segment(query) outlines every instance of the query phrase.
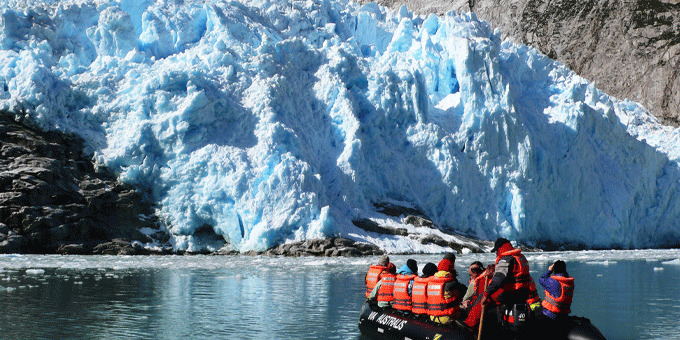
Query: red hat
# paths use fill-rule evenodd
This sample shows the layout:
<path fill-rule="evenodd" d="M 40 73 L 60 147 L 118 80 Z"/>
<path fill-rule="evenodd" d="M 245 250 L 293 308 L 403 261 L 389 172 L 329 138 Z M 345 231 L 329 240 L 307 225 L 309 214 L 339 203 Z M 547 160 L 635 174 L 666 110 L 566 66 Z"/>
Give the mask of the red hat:
<path fill-rule="evenodd" d="M 439 271 L 443 271 L 452 272 L 454 268 L 454 267 L 450 260 L 446 259 L 442 259 L 439 263 L 437 268 Z"/>

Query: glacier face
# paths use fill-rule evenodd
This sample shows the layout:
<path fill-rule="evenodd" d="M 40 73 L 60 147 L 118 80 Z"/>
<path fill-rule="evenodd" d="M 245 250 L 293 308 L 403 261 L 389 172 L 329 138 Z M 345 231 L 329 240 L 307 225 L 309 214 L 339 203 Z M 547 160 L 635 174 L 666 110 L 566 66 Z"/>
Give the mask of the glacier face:
<path fill-rule="evenodd" d="M 363 6 L 342 0 L 168 1 L 25 1 L 4 0 L 0 17 L 0 106 L 44 128 L 76 133 L 85 139 L 97 162 L 115 170 L 123 181 L 151 191 L 178 250 L 216 249 L 224 245 L 237 250 L 263 250 L 282 242 L 337 235 L 374 243 L 392 251 L 429 251 L 407 237 L 379 236 L 353 226 L 352 220 L 380 217 L 374 205 L 390 201 L 417 208 L 440 226 L 486 238 L 501 236 L 528 243 L 545 242 L 581 244 L 590 247 L 657 247 L 680 242 L 678 130 L 662 126 L 638 104 L 609 97 L 591 83 L 530 48 L 500 39 L 500 33 L 471 13 L 416 17 L 404 7 L 394 12 L 372 3 Z"/>

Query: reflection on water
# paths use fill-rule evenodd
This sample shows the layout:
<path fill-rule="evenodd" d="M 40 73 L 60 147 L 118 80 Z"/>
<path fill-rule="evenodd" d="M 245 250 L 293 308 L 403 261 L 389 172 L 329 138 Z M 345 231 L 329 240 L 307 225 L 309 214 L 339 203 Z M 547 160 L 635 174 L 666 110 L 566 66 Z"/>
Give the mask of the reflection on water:
<path fill-rule="evenodd" d="M 79 256 L 0 256 L 0 306 L 5 312 L 0 314 L 0 339 L 105 338 L 180 338 L 203 339 L 225 338 L 234 339 L 271 338 L 282 339 L 356 339 L 359 308 L 363 302 L 363 279 L 367 266 L 376 258 L 340 259 L 195 256 L 135 257 Z M 675 282 L 680 275 L 680 251 L 648 251 L 644 252 L 590 252 L 529 254 L 529 259 L 535 281 L 555 259 L 566 259 L 569 273 L 577 279 L 572 314 L 588 317 L 610 339 L 660 339 L 677 338 L 680 333 L 680 286 Z M 456 265 L 462 282 L 467 280 L 465 266 L 476 259 L 488 264 L 494 260 L 491 254 L 459 255 Z M 437 255 L 414 255 L 422 267 L 425 262 L 439 260 Z M 408 256 L 391 256 L 397 266 L 404 264 Z"/>

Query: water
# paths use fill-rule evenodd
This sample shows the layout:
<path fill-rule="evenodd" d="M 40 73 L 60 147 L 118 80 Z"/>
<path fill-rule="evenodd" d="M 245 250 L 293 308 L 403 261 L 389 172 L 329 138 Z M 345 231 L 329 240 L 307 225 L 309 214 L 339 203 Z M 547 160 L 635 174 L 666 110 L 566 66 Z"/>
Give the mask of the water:
<path fill-rule="evenodd" d="M 117 256 L 30 256 L 0 255 L 0 329 L 0 339 L 104 338 L 223 339 L 275 338 L 280 339 L 356 339 L 360 336 L 357 327 L 358 313 L 364 299 L 363 278 L 368 265 L 378 258 L 284 258 L 228 256 L 159 256 L 139 257 Z M 680 339 L 680 284 L 680 250 L 618 251 L 543 253 L 528 255 L 535 281 L 556 258 L 566 260 L 569 273 L 577 279 L 572 314 L 588 317 L 610 339 Z M 467 280 L 465 266 L 476 259 L 489 264 L 493 259 L 491 254 L 459 255 L 456 264 L 463 281 Z M 415 255 L 421 268 L 425 262 L 439 260 L 437 255 Z M 390 256 L 397 267 L 404 263 L 409 256 Z"/>

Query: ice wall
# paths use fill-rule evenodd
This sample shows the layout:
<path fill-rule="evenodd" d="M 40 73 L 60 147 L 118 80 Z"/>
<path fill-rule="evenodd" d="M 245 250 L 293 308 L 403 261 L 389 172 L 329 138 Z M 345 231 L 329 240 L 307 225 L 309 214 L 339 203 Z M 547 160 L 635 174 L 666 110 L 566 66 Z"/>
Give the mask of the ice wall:
<path fill-rule="evenodd" d="M 609 97 L 587 81 L 529 47 L 501 41 L 500 33 L 470 13 L 415 17 L 404 7 L 394 13 L 373 3 L 363 6 L 344 1 L 163 1 L 4 1 L 0 6 L 0 105 L 45 128 L 77 133 L 86 140 L 97 161 L 116 170 L 122 180 L 151 191 L 178 250 L 216 249 L 225 245 L 238 250 L 262 250 L 282 242 L 322 236 L 341 235 L 414 251 L 407 238 L 381 237 L 355 227 L 351 221 L 375 215 L 374 203 L 393 202 L 415 207 L 442 227 L 488 238 L 502 236 L 530 243 L 545 242 L 580 244 L 592 247 L 657 247 L 680 241 L 678 131 L 660 125 L 637 104 Z"/>

